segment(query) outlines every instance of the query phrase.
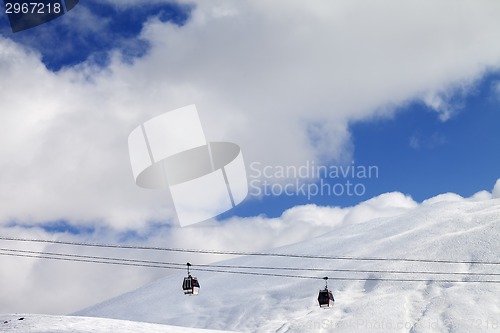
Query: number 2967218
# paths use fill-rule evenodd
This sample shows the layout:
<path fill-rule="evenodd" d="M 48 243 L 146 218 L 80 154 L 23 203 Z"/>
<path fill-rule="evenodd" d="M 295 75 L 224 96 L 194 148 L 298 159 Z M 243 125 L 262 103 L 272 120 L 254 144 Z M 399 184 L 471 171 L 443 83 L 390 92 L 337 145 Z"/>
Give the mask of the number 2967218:
<path fill-rule="evenodd" d="M 6 1 L 5 6 L 5 13 L 8 14 L 59 14 L 63 10 L 59 2 L 52 3 L 32 2 L 21 2 L 23 3 L 16 2 L 12 2 Z"/>

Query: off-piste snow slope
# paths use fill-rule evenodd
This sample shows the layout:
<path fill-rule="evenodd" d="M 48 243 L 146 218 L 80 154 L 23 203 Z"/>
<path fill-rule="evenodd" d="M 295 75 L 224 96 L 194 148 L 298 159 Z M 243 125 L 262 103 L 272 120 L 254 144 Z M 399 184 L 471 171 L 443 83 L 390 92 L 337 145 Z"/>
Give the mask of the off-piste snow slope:
<path fill-rule="evenodd" d="M 95 318 L 68 316 L 38 315 L 28 314 L 26 315 L 0 315 L 0 332 L 19 333 L 122 333 L 216 333 L 220 331 L 186 328 L 155 324 L 103 318 Z"/>
<path fill-rule="evenodd" d="M 305 271 L 264 271 L 267 273 L 301 275 L 336 278 L 346 278 L 346 280 L 329 280 L 329 286 L 333 291 L 336 301 L 333 308 L 320 309 L 317 304 L 317 293 L 325 285 L 322 280 L 205 272 L 193 272 L 200 280 L 201 288 L 199 296 L 185 296 L 181 289 L 183 273 L 173 274 L 134 291 L 81 311 L 77 315 L 103 317 L 191 327 L 252 332 L 494 332 L 500 332 L 500 283 L 464 282 L 475 280 L 500 280 L 500 268 L 499 264 L 374 261 L 337 260 L 247 256 L 227 260 L 219 264 L 245 266 L 290 267 L 418 272 L 425 271 L 455 273 L 488 273 L 493 275 L 437 274 L 411 273 L 406 274 Z M 276 253 L 339 256 L 467 261 L 500 262 L 500 199 L 478 201 L 458 200 L 447 201 L 445 196 L 443 200 L 430 201 L 395 217 L 375 219 L 356 224 L 343 223 L 325 235 L 297 244 L 267 251 Z M 377 279 L 424 280 L 410 282 L 373 280 Z M 434 280 L 455 280 L 463 282 L 439 282 Z M 192 263 L 197 264 L 194 253 Z"/>

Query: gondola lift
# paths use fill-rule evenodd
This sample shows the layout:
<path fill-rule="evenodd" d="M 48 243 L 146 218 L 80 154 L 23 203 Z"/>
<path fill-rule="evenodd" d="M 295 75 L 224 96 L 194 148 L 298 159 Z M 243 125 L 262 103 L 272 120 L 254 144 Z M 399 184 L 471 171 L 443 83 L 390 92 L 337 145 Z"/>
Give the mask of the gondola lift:
<path fill-rule="evenodd" d="M 197 278 L 196 277 L 192 277 L 190 273 L 190 267 L 191 265 L 188 261 L 187 266 L 188 276 L 184 278 L 182 287 L 185 295 L 198 295 L 199 291 L 200 285 Z"/>
<path fill-rule="evenodd" d="M 319 291 L 318 300 L 319 305 L 321 308 L 325 308 L 332 307 L 335 301 L 332 293 L 328 288 L 327 283 L 328 277 L 324 277 L 325 283 L 325 287 L 324 289 Z"/>

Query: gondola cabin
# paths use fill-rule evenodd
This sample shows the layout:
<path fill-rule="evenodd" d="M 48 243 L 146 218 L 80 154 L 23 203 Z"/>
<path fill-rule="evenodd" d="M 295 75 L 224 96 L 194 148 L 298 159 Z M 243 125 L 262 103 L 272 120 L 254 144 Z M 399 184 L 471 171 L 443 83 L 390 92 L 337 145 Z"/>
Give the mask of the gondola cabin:
<path fill-rule="evenodd" d="M 334 303 L 334 298 L 332 292 L 326 288 L 324 289 L 319 291 L 318 300 L 319 305 L 321 308 L 325 308 L 332 307 Z"/>
<path fill-rule="evenodd" d="M 196 277 L 192 277 L 191 275 L 188 275 L 188 277 L 185 277 L 183 283 L 183 288 L 184 294 L 189 295 L 198 295 L 199 291 L 200 285 Z"/>
<path fill-rule="evenodd" d="M 328 289 L 328 285 L 327 283 L 328 277 L 324 277 L 325 283 L 325 287 L 324 289 L 319 291 L 318 300 L 319 305 L 321 308 L 325 308 L 332 307 L 334 303 L 334 298 L 332 292 Z"/>

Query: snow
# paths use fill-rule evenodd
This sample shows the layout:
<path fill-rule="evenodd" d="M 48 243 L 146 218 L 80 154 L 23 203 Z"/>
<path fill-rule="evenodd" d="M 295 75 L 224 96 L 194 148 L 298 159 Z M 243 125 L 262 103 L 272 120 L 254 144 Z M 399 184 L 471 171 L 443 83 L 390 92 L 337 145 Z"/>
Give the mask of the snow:
<path fill-rule="evenodd" d="M 38 333 L 145 332 L 151 333 L 184 332 L 219 332 L 223 331 L 256 332 L 468 332 L 500 332 L 500 283 L 473 282 L 440 282 L 431 280 L 500 280 L 500 265 L 383 261 L 364 261 L 245 256 L 219 262 L 227 265 L 372 270 L 394 270 L 483 273 L 496 274 L 490 276 L 410 274 L 364 273 L 300 271 L 264 271 L 270 273 L 315 276 L 319 279 L 307 279 L 215 273 L 192 270 L 200 281 L 201 287 L 199 296 L 185 296 L 180 288 L 185 272 L 176 272 L 141 288 L 81 311 L 72 316 L 58 316 L 27 314 L 0 315 L 0 332 L 13 333 Z M 500 261 L 500 199 L 462 198 L 446 194 L 427 201 L 410 210 L 402 210 L 398 216 L 384 216 L 364 222 L 333 223 L 329 233 L 289 246 L 268 250 L 274 253 L 389 258 L 444 259 L 460 261 Z M 321 310 L 317 303 L 318 290 L 324 287 L 321 277 L 327 275 L 331 278 L 328 284 L 336 299 L 335 307 Z M 367 280 L 370 278 L 422 279 L 414 282 Z M 359 214 L 368 214 L 374 210 L 368 204 Z M 341 277 L 361 279 L 359 280 L 333 280 Z M 196 265 L 197 254 L 193 254 L 191 262 Z"/>
<path fill-rule="evenodd" d="M 405 274 L 390 275 L 378 273 L 306 272 L 291 272 L 295 274 L 337 277 L 357 277 L 363 281 L 328 281 L 336 300 L 335 307 L 321 310 L 316 301 L 318 290 L 324 286 L 323 280 L 269 277 L 200 272 L 193 269 L 201 284 L 200 296 L 185 296 L 181 289 L 183 273 L 172 274 L 139 289 L 81 311 L 76 315 L 123 319 L 180 326 L 249 332 L 473 332 L 481 331 L 494 332 L 500 330 L 500 283 L 470 283 L 429 281 L 437 279 L 468 280 L 472 279 L 499 280 L 497 276 L 480 276 Z M 454 200 L 434 200 L 395 217 L 381 217 L 364 223 L 335 225 L 329 233 L 300 243 L 272 250 L 278 253 L 393 258 L 447 259 L 461 261 L 498 261 L 500 257 L 500 198 L 482 201 L 452 198 Z M 283 267 L 309 267 L 339 269 L 400 270 L 453 272 L 500 273 L 498 265 L 427 263 L 411 262 L 350 261 L 247 256 L 224 261 L 228 265 Z M 365 278 L 380 278 L 424 279 L 418 282 L 370 281 Z M 190 262 L 196 265 L 196 254 Z M 291 273 L 281 271 L 273 273 Z"/>
<path fill-rule="evenodd" d="M 26 315 L 0 315 L 0 332 L 19 333 L 92 333 L 99 332 L 132 333 L 144 332 L 151 333 L 215 333 L 220 331 L 186 328 L 163 325 L 112 319 L 68 316 L 39 315 L 28 314 Z"/>

